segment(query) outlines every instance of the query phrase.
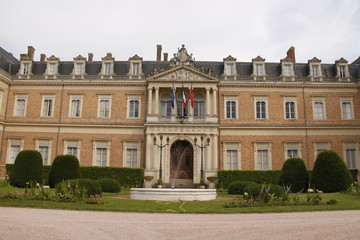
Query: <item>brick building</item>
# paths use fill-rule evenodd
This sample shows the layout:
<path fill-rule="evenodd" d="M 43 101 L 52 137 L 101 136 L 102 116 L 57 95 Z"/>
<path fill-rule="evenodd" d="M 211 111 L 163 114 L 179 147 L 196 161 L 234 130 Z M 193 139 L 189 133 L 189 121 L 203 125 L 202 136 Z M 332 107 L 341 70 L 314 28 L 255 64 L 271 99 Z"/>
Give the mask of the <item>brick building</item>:
<path fill-rule="evenodd" d="M 145 61 L 136 55 L 125 61 L 118 61 L 109 53 L 99 61 L 93 61 L 93 55 L 75 57 L 72 61 L 61 61 L 56 56 L 47 57 L 42 53 L 39 61 L 34 60 L 34 47 L 28 47 L 28 54 L 21 54 L 20 61 L 0 47 L 0 73 L 1 177 L 5 174 L 4 165 L 13 162 L 18 152 L 24 149 L 36 149 L 42 154 L 44 164 L 50 164 L 56 155 L 71 154 L 78 156 L 81 166 L 112 166 L 141 167 L 145 169 L 145 174 L 154 176 L 154 182 L 161 175 L 167 184 L 177 177 L 180 184 L 199 183 L 202 173 L 205 177 L 215 175 L 218 169 L 266 170 L 271 169 L 280 169 L 287 158 L 297 156 L 303 158 L 307 167 L 311 170 L 318 152 L 324 149 L 333 149 L 341 155 L 349 168 L 359 168 L 360 118 L 359 82 L 360 78 L 360 58 L 349 64 L 343 57 L 331 64 L 324 64 L 315 57 L 305 63 L 296 63 L 294 47 L 289 48 L 286 57 L 275 63 L 269 63 L 259 56 L 248 62 L 237 62 L 236 58 L 229 56 L 218 62 L 196 61 L 183 45 L 170 60 L 167 53 L 162 56 L 161 45 L 157 45 L 156 61 Z"/>

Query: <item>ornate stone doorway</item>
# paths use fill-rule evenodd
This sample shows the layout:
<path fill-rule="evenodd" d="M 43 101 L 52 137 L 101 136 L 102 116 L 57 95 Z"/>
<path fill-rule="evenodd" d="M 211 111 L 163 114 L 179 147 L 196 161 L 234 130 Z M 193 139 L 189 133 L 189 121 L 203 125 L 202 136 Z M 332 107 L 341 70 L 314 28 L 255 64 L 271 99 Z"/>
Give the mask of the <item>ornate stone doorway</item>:
<path fill-rule="evenodd" d="M 193 146 L 187 141 L 177 141 L 172 144 L 172 145 L 170 149 L 170 178 L 172 182 L 174 179 L 178 179 L 175 181 L 180 184 L 181 182 L 188 183 L 193 182 Z"/>

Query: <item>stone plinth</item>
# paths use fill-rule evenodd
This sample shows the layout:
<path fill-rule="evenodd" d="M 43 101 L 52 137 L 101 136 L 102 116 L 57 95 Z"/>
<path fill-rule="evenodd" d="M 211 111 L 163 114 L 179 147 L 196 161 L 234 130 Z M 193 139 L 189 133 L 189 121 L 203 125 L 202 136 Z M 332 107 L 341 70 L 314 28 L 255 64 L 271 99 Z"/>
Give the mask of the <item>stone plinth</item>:
<path fill-rule="evenodd" d="M 131 188 L 130 191 L 130 199 L 150 200 L 173 201 L 207 201 L 216 199 L 216 189 L 184 189 L 158 188 Z"/>

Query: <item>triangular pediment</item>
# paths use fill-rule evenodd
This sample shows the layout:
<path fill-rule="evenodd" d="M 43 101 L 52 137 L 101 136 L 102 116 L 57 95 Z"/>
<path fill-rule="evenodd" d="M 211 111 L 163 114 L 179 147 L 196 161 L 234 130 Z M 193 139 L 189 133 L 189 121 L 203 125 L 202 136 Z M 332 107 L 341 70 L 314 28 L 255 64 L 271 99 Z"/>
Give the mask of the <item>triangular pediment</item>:
<path fill-rule="evenodd" d="M 196 68 L 185 66 L 181 65 L 183 66 L 179 66 L 171 68 L 162 72 L 149 77 L 147 80 L 152 81 L 156 80 L 157 81 L 172 81 L 176 82 L 197 81 L 217 81 L 219 80 L 215 77 Z"/>

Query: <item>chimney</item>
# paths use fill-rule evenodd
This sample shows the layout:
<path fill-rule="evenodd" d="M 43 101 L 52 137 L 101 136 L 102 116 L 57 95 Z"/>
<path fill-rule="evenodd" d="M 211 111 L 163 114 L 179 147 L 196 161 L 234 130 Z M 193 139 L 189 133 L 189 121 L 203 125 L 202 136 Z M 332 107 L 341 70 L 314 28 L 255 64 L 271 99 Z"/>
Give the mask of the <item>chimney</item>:
<path fill-rule="evenodd" d="M 46 57 L 46 55 L 45 54 L 41 54 L 40 57 L 40 61 L 43 62 L 45 61 Z"/>
<path fill-rule="evenodd" d="M 164 53 L 163 55 L 164 57 L 164 61 L 168 61 L 168 53 Z"/>
<path fill-rule="evenodd" d="M 93 53 L 88 53 L 88 60 L 89 62 L 93 61 Z"/>
<path fill-rule="evenodd" d="M 289 57 L 292 61 L 293 63 L 297 62 L 295 60 L 295 47 L 291 46 L 287 52 L 287 57 Z"/>
<path fill-rule="evenodd" d="M 32 61 L 34 58 L 35 48 L 31 46 L 28 46 L 28 53 L 27 54 L 31 59 Z"/>
<path fill-rule="evenodd" d="M 161 61 L 161 57 L 162 47 L 161 45 L 157 45 L 157 60 L 155 61 Z"/>

